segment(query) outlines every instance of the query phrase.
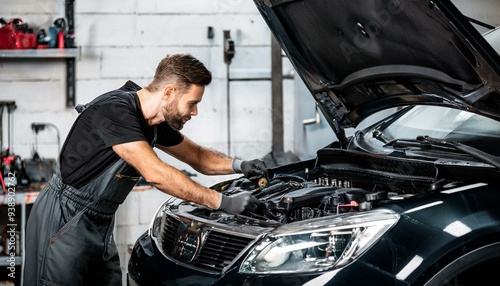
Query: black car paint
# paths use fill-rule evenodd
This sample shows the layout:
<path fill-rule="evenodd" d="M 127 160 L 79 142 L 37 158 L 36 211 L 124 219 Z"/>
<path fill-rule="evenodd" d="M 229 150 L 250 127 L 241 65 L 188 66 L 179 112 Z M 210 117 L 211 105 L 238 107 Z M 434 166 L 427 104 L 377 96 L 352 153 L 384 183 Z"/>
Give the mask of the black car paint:
<path fill-rule="evenodd" d="M 498 186 L 485 185 L 467 190 L 451 193 L 425 194 L 396 203 L 392 202 L 384 203 L 382 207 L 391 209 L 401 214 L 400 221 L 381 238 L 379 242 L 356 261 L 343 268 L 326 282 L 322 280 L 323 285 L 420 285 L 437 273 L 443 265 L 447 265 L 458 257 L 480 247 L 500 241 L 500 214 L 498 210 Z M 282 275 L 238 275 L 238 269 L 234 268 L 220 276 L 197 271 L 163 257 L 150 236 L 145 233 L 135 244 L 129 267 L 129 275 L 140 285 L 274 285 L 301 285 L 322 275 L 329 277 L 328 272 L 319 274 L 297 275 L 290 274 Z M 472 229 L 461 237 L 454 237 L 443 230 L 458 219 Z M 416 253 L 422 258 L 422 263 L 403 281 L 394 277 L 413 259 Z M 352 273 L 361 273 L 353 276 Z"/>

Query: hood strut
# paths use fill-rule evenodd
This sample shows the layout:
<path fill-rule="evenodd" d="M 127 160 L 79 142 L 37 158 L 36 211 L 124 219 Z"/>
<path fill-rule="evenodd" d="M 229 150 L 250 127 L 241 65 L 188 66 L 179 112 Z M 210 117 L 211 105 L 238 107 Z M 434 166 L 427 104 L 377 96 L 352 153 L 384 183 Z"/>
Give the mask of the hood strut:
<path fill-rule="evenodd" d="M 337 137 L 340 143 L 342 148 L 346 147 L 347 140 L 346 139 L 345 131 L 344 129 L 337 119 L 332 120 L 332 124 L 333 130 Z"/>

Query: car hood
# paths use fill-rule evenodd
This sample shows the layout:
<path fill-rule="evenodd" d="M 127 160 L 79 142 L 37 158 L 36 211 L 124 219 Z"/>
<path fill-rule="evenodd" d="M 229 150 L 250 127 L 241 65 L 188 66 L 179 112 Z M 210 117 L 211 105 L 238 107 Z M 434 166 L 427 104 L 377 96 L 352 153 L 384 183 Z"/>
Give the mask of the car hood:
<path fill-rule="evenodd" d="M 284 51 L 314 97 L 318 105 L 338 136 L 342 136 L 344 127 L 354 127 L 362 120 L 373 113 L 387 108 L 415 104 L 433 104 L 465 109 L 500 120 L 500 98 L 497 93 L 500 86 L 500 57 L 483 36 L 472 26 L 464 15 L 449 1 L 405 0 L 254 0 L 258 9 Z"/>

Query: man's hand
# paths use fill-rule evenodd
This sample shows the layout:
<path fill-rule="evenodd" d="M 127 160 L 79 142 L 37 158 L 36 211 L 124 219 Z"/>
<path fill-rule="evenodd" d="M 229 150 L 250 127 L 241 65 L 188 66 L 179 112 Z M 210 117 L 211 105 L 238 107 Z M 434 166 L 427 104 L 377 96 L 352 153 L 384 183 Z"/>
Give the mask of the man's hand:
<path fill-rule="evenodd" d="M 247 178 L 258 176 L 262 176 L 266 174 L 267 168 L 265 164 L 262 160 L 256 159 L 248 161 L 242 161 L 238 159 L 233 160 L 233 169 L 237 172 L 243 173 Z"/>
<path fill-rule="evenodd" d="M 228 196 L 221 194 L 221 201 L 220 205 L 218 209 L 225 211 L 232 214 L 239 214 L 245 212 L 253 212 L 259 207 L 259 202 L 251 193 L 247 192 L 243 192 L 235 195 Z"/>

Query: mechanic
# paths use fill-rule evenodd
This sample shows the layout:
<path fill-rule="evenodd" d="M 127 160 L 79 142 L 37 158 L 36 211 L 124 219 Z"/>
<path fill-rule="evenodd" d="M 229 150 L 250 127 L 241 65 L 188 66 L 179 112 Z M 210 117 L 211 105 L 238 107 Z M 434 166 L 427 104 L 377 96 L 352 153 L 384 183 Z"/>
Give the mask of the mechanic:
<path fill-rule="evenodd" d="M 24 285 L 121 285 L 122 279 L 118 254 L 113 238 L 114 214 L 141 176 L 154 187 L 173 196 L 234 214 L 255 210 L 259 206 L 256 198 L 246 193 L 231 196 L 227 196 L 197 183 L 175 168 L 163 162 L 154 151 L 153 146 L 188 164 L 201 173 L 208 175 L 217 175 L 241 173 L 248 177 L 263 175 L 267 171 L 264 162 L 258 159 L 247 161 L 230 157 L 218 151 L 198 145 L 180 132 L 186 122 L 198 114 L 198 104 L 202 99 L 205 87 L 211 82 L 212 75 L 199 60 L 187 53 L 174 53 L 165 57 L 159 64 L 151 83 L 143 88 L 130 81 L 120 88 L 101 95 L 88 104 L 75 107 L 80 114 L 71 129 L 59 156 L 54 176 L 40 193 L 32 209 L 27 223 L 26 242 L 26 261 L 24 273 Z"/>

